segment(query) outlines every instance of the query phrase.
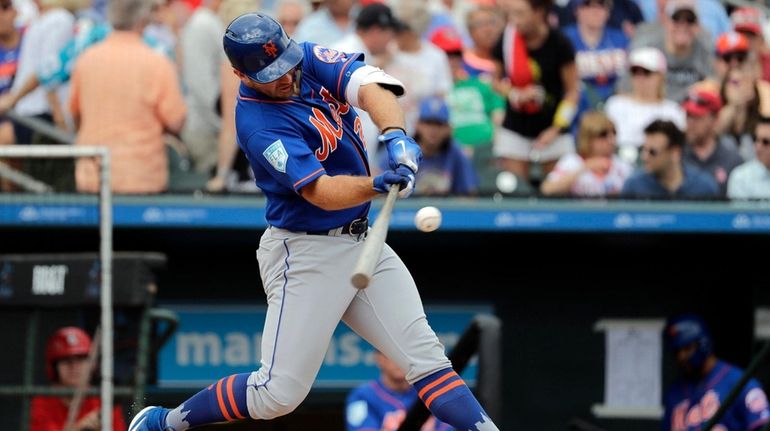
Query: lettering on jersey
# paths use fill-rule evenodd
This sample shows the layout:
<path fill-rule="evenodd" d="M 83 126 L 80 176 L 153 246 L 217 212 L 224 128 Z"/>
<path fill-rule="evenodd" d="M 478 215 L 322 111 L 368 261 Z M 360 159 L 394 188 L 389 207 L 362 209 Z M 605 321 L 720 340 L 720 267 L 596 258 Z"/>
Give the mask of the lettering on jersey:
<path fill-rule="evenodd" d="M 263 48 L 266 54 L 267 55 L 273 58 L 277 58 L 277 47 L 274 42 L 271 40 L 266 43 L 262 45 Z"/>
<path fill-rule="evenodd" d="M 689 402 L 686 400 L 679 403 L 673 410 L 671 417 L 671 427 L 672 431 L 682 431 L 686 430 L 686 416 L 689 406 Z"/>
<path fill-rule="evenodd" d="M 282 141 L 279 139 L 272 143 L 263 153 L 263 155 L 272 166 L 279 172 L 286 173 L 286 166 L 288 158 L 288 154 L 283 145 Z"/>
<path fill-rule="evenodd" d="M 319 45 L 313 47 L 313 52 L 316 58 L 326 63 L 334 63 L 342 61 L 346 59 L 345 53 Z"/>
<path fill-rule="evenodd" d="M 322 87 L 319 93 L 328 105 L 332 118 L 333 122 L 327 118 L 323 111 L 317 108 L 312 108 L 312 114 L 309 118 L 310 123 L 317 129 L 321 138 L 321 146 L 314 151 L 317 159 L 322 162 L 326 160 L 336 149 L 339 141 L 342 137 L 344 132 L 341 115 L 347 114 L 350 109 L 349 104 L 342 104 L 331 96 L 329 92 L 326 88 Z"/>
<path fill-rule="evenodd" d="M 384 418 L 381 429 L 384 431 L 396 431 L 406 417 L 406 411 L 399 409 L 391 412 L 387 412 Z"/>
<path fill-rule="evenodd" d="M 368 416 L 368 411 L 367 402 L 363 400 L 359 400 L 352 403 L 348 406 L 346 411 L 347 421 L 351 426 L 357 427 L 361 425 Z"/>
<path fill-rule="evenodd" d="M 362 143 L 365 149 L 367 147 L 365 138 L 364 137 L 363 126 L 360 117 L 356 117 L 354 121 L 354 131 L 358 136 Z"/>
<path fill-rule="evenodd" d="M 766 396 L 762 389 L 758 388 L 750 389 L 745 398 L 746 407 L 751 413 L 759 414 L 764 411 L 768 409 L 768 401 Z"/>

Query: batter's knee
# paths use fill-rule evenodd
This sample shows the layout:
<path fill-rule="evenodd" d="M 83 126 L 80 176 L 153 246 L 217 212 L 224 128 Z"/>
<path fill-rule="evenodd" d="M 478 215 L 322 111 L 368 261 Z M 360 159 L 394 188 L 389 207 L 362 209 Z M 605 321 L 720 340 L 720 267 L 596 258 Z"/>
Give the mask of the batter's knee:
<path fill-rule="evenodd" d="M 247 393 L 247 400 L 250 416 L 255 419 L 270 420 L 291 413 L 299 406 L 306 397 L 309 392 L 310 387 L 305 387 L 296 382 L 278 381 L 270 381 L 266 385 L 249 387 Z"/>

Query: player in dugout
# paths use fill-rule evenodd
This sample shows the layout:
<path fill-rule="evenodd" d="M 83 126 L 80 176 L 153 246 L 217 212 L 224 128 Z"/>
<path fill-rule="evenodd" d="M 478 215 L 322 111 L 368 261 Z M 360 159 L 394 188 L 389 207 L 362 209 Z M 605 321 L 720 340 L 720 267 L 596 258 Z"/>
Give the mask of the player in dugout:
<path fill-rule="evenodd" d="M 241 82 L 236 110 L 236 128 L 239 145 L 249 160 L 259 188 L 265 192 L 267 228 L 261 238 L 257 255 L 268 306 L 262 342 L 260 370 L 223 377 L 175 408 L 148 407 L 136 414 L 129 427 L 129 431 L 182 431 L 202 425 L 246 419 L 265 420 L 285 415 L 297 408 L 310 391 L 335 328 L 341 320 L 399 365 L 425 405 L 437 418 L 461 431 L 499 431 L 462 379 L 453 371 L 442 344 L 427 322 L 417 288 L 406 266 L 391 248 L 385 245 L 368 288 L 359 291 L 351 283 L 349 269 L 353 267 L 366 243 L 370 201 L 396 186 L 404 198 L 411 193 L 422 156 L 417 143 L 405 134 L 405 119 L 396 97 L 404 94 L 403 84 L 380 69 L 366 64 L 361 53 L 345 53 L 307 42 L 295 43 L 272 17 L 251 12 L 237 18 L 227 26 L 223 40 L 225 52 Z M 386 172 L 372 177 L 366 144 L 361 136 L 361 121 L 352 106 L 366 110 L 381 132 L 379 139 L 387 149 L 391 162 Z"/>
<path fill-rule="evenodd" d="M 661 431 L 699 431 L 714 415 L 743 374 L 743 370 L 718 358 L 715 354 L 711 337 L 703 319 L 697 315 L 685 314 L 670 318 L 665 327 L 663 336 L 667 350 L 673 355 L 683 376 L 670 386 L 664 398 L 665 411 Z M 762 429 L 770 420 L 770 411 L 765 393 L 756 379 L 750 379 L 719 421 L 711 429 L 715 431 L 752 431 Z"/>

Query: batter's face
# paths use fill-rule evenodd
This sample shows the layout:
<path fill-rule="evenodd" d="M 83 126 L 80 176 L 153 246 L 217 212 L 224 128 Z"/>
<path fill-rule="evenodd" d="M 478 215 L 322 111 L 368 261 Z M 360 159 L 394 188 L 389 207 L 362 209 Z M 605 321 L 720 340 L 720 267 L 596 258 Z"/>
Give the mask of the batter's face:
<path fill-rule="evenodd" d="M 236 70 L 233 71 L 241 80 L 245 85 L 271 98 L 278 99 L 287 99 L 298 94 L 298 82 L 298 77 L 297 68 L 295 68 L 276 80 L 268 83 L 259 83 L 253 80 L 241 72 Z"/>

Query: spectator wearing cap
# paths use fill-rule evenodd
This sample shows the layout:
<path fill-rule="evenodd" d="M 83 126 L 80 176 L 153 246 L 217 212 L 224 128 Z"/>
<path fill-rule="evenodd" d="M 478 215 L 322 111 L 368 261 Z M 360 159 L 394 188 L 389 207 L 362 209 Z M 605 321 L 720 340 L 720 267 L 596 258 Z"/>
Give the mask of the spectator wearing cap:
<path fill-rule="evenodd" d="M 396 32 L 402 29 L 402 24 L 395 18 L 390 7 L 383 3 L 371 3 L 361 9 L 356 19 L 356 31 L 349 34 L 331 46 L 335 49 L 346 52 L 360 52 L 364 54 L 369 64 L 382 68 L 390 59 L 395 49 L 394 43 Z"/>
<path fill-rule="evenodd" d="M 355 0 L 323 0 L 320 7 L 305 17 L 299 24 L 294 35 L 293 39 L 299 42 L 307 41 L 326 46 L 331 46 L 349 34 L 355 31 L 355 17 L 358 11 Z"/>
<path fill-rule="evenodd" d="M 564 34 L 572 43 L 576 52 L 576 61 L 578 72 L 582 81 L 579 116 L 584 110 L 600 109 L 608 98 L 614 94 L 617 78 L 622 75 L 626 68 L 627 58 L 627 51 L 629 40 L 621 30 L 607 26 L 609 12 L 612 7 L 611 0 L 571 0 L 570 5 L 575 9 L 576 24 L 563 29 Z"/>
<path fill-rule="evenodd" d="M 757 123 L 754 135 L 754 148 L 756 156 L 755 159 L 749 161 L 735 168 L 732 172 L 729 178 L 727 188 L 727 196 L 731 199 L 770 199 L 770 118 L 766 117 L 761 117 Z"/>
<path fill-rule="evenodd" d="M 731 171 L 743 161 L 732 141 L 723 139 L 716 133 L 717 117 L 722 105 L 718 90 L 708 85 L 695 85 L 689 93 L 687 99 L 681 104 L 687 115 L 686 142 L 683 158 L 684 162 L 692 165 L 712 175 L 719 187 L 721 196 L 726 196 L 727 180 Z"/>
<path fill-rule="evenodd" d="M 748 62 L 750 66 L 755 67 L 759 70 L 755 58 L 751 58 L 750 53 L 749 41 L 743 34 L 736 32 L 728 32 L 721 35 L 717 40 L 715 47 L 715 76 L 719 81 L 723 80 L 729 70 L 734 68 L 741 67 Z"/>
<path fill-rule="evenodd" d="M 641 47 L 654 47 L 663 52 L 666 58 L 668 71 L 666 75 L 666 97 L 678 103 L 686 97 L 688 89 L 695 83 L 713 75 L 713 65 L 714 59 L 712 42 L 706 42 L 698 37 L 701 32 L 698 11 L 695 0 L 667 0 L 662 18 L 662 29 L 655 31 L 641 31 L 631 40 L 631 50 Z"/>
<path fill-rule="evenodd" d="M 475 149 L 482 146 L 491 148 L 495 128 L 501 124 L 504 113 L 505 102 L 500 95 L 495 92 L 490 83 L 479 75 L 472 75 L 468 73 L 463 60 L 463 45 L 461 37 L 450 27 L 445 27 L 439 31 L 435 32 L 431 38 L 431 42 L 443 50 L 447 55 L 454 80 L 454 84 L 448 98 L 451 113 L 450 120 L 454 137 L 469 156 L 473 156 Z"/>
<path fill-rule="evenodd" d="M 637 162 L 637 154 L 645 139 L 644 128 L 654 120 L 661 119 L 672 121 L 683 130 L 686 124 L 684 111 L 677 103 L 664 97 L 667 67 L 665 57 L 661 51 L 655 48 L 637 48 L 629 53 L 629 59 L 628 76 L 630 76 L 631 92 L 627 94 L 615 94 L 608 99 L 604 109 L 607 115 L 617 127 L 617 140 L 621 156 L 628 162 L 633 163 Z"/>
<path fill-rule="evenodd" d="M 466 24 L 472 44 L 464 48 L 463 55 L 464 68 L 470 76 L 480 76 L 486 80 L 491 81 L 495 73 L 495 63 L 493 57 L 493 50 L 501 34 L 505 24 L 502 13 L 497 7 L 480 5 L 467 13 Z"/>
<path fill-rule="evenodd" d="M 452 138 L 452 131 L 449 123 L 450 115 L 448 106 L 442 98 L 433 96 L 423 99 L 419 108 L 419 119 L 416 126 L 416 133 L 414 137 L 423 152 L 423 161 L 416 176 L 416 187 L 415 194 L 426 195 L 467 195 L 475 193 L 477 189 L 478 179 L 470 161 Z"/>
<path fill-rule="evenodd" d="M 634 173 L 625 183 L 621 192 L 621 197 L 628 198 L 657 199 L 679 199 L 712 198 L 717 197 L 719 193 L 717 184 L 710 175 L 692 166 L 683 163 L 682 156 L 685 143 L 685 137 L 683 133 L 673 122 L 664 120 L 655 120 L 644 129 L 645 140 L 641 150 L 641 157 L 643 164 L 643 168 Z"/>
<path fill-rule="evenodd" d="M 731 30 L 732 26 L 729 18 L 727 14 L 725 6 L 721 0 L 696 0 L 696 5 L 699 17 L 700 24 L 704 30 L 700 35 L 703 40 L 704 46 L 711 46 L 717 37 L 723 33 Z M 645 23 L 638 27 L 638 32 L 643 33 L 661 31 L 660 23 L 666 19 L 666 5 L 668 0 L 638 0 L 641 9 L 644 17 Z"/>
<path fill-rule="evenodd" d="M 735 31 L 745 36 L 749 42 L 749 51 L 757 60 L 761 69 L 761 78 L 770 82 L 770 48 L 768 47 L 764 37 L 762 28 L 766 19 L 758 9 L 751 7 L 739 7 L 734 10 L 730 16 Z"/>
<path fill-rule="evenodd" d="M 396 39 L 398 48 L 391 61 L 384 68 L 385 72 L 398 79 L 403 83 L 406 89 L 406 93 L 403 97 L 399 98 L 399 102 L 404 110 L 407 129 L 413 135 L 418 117 L 420 100 L 430 96 L 439 96 L 446 97 L 452 89 L 453 82 L 447 56 L 442 50 L 421 37 L 426 33 L 431 17 L 426 4 L 422 1 L 406 0 L 399 0 L 394 7 L 394 11 L 397 18 L 404 25 L 402 30 L 398 32 Z"/>

